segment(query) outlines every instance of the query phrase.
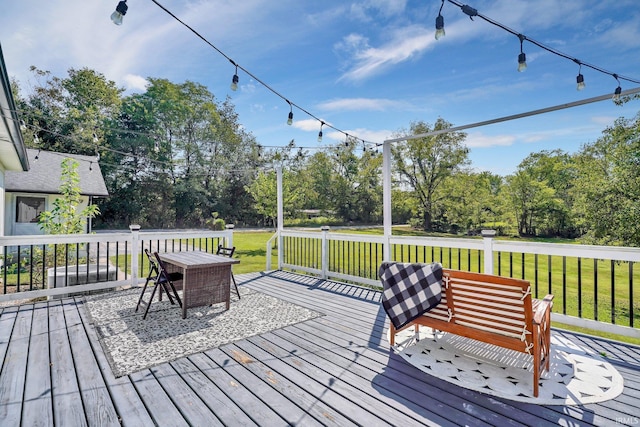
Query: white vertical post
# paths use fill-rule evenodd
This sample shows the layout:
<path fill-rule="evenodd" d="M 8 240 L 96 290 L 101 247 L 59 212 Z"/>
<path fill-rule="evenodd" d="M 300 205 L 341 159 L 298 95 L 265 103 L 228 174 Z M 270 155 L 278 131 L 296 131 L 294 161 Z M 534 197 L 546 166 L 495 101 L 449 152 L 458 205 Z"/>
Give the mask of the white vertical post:
<path fill-rule="evenodd" d="M 484 248 L 484 274 L 493 274 L 493 246 L 492 241 L 496 234 L 496 230 L 482 230 L 481 234 L 483 238 Z"/>
<path fill-rule="evenodd" d="M 139 235 L 140 225 L 135 224 L 131 224 L 129 227 L 132 234 L 131 243 L 131 286 L 137 286 L 138 284 L 139 271 L 138 270 L 139 246 Z"/>
<path fill-rule="evenodd" d="M 233 236 L 234 224 L 227 224 L 225 227 L 228 233 L 225 237 L 225 247 L 229 248 L 233 247 Z"/>
<path fill-rule="evenodd" d="M 277 236 L 278 259 L 278 269 L 281 270 L 283 262 L 283 238 L 282 234 L 283 228 L 283 186 L 282 167 L 280 166 L 276 168 L 277 186 L 277 230 L 278 238 Z"/>
<path fill-rule="evenodd" d="M 322 236 L 321 259 L 322 267 L 321 265 L 322 273 L 322 278 L 327 280 L 328 276 L 329 256 L 328 233 L 331 227 L 327 226 L 321 226 Z"/>
<path fill-rule="evenodd" d="M 392 208 L 391 203 L 392 199 L 391 178 L 391 144 L 388 140 L 383 143 L 383 163 L 382 167 L 383 177 L 383 226 L 385 242 L 384 241 L 383 256 L 383 261 L 391 261 L 391 249 L 390 240 L 392 233 Z"/>

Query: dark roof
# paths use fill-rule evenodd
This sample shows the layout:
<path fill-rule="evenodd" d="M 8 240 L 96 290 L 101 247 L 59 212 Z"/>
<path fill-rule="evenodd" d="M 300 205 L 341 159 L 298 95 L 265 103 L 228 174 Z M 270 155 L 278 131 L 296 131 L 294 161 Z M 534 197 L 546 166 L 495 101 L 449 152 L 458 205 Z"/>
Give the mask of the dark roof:
<path fill-rule="evenodd" d="M 80 179 L 80 191 L 82 195 L 95 196 L 109 196 L 99 165 L 96 161 L 96 157 L 31 149 L 27 149 L 30 168 L 29 172 L 14 172 L 6 171 L 5 176 L 5 190 L 9 192 L 22 192 L 52 194 L 60 194 L 60 188 L 62 173 L 61 162 L 68 157 L 78 160 L 78 171 Z"/>

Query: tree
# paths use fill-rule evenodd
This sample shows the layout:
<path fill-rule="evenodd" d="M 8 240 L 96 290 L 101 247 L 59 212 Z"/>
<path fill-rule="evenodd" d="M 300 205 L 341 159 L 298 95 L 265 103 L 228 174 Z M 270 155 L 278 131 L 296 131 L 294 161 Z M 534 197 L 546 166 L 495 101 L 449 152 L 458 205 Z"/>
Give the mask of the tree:
<path fill-rule="evenodd" d="M 422 216 L 421 221 L 424 229 L 431 232 L 434 228 L 434 222 L 437 206 L 445 195 L 438 195 L 437 190 L 447 178 L 469 163 L 468 156 L 468 149 L 462 144 L 467 134 L 460 132 L 447 132 L 439 134 L 398 142 L 392 149 L 392 157 L 401 182 L 411 189 L 418 200 Z M 395 137 L 419 135 L 450 128 L 451 124 L 439 117 L 433 127 L 422 121 L 412 123 L 409 130 L 401 132 Z"/>
<path fill-rule="evenodd" d="M 583 238 L 587 243 L 608 244 L 635 246 L 640 245 L 640 224 L 638 220 L 640 213 L 640 113 L 633 119 L 619 118 L 614 124 L 603 131 L 603 135 L 593 143 L 584 145 L 581 150 L 575 157 L 576 165 L 579 172 L 573 189 L 574 205 L 574 213 L 578 219 L 578 224 L 584 233 Z"/>
<path fill-rule="evenodd" d="M 61 162 L 62 170 L 62 174 L 60 190 L 61 196 L 55 199 L 54 203 L 54 208 L 50 211 L 45 211 L 41 213 L 38 221 L 41 228 L 48 234 L 74 234 L 83 232 L 88 218 L 94 218 L 100 213 L 99 208 L 95 205 L 89 205 L 79 211 L 78 208 L 82 201 L 79 184 L 80 180 L 77 170 L 79 163 L 75 160 L 70 158 L 66 158 Z"/>
<path fill-rule="evenodd" d="M 253 182 L 247 186 L 247 190 L 254 200 L 254 207 L 259 214 L 270 220 L 274 228 L 277 226 L 277 179 L 275 171 L 265 172 L 260 171 Z M 296 183 L 292 172 L 283 170 L 283 210 L 290 215 L 301 207 L 300 200 L 300 194 L 297 190 L 299 187 Z"/>
<path fill-rule="evenodd" d="M 573 195 L 572 188 L 575 182 L 577 173 L 573 157 L 559 149 L 550 151 L 546 150 L 530 154 L 518 165 L 518 170 L 526 173 L 532 179 L 543 183 L 554 191 L 553 198 L 558 200 L 548 204 L 546 211 L 539 211 L 535 220 L 538 225 L 536 234 L 570 237 L 575 237 L 577 232 L 571 212 L 573 201 Z"/>
<path fill-rule="evenodd" d="M 54 77 L 49 71 L 40 70 L 32 66 L 31 70 L 39 82 L 25 98 L 19 98 L 18 105 L 22 112 L 22 117 L 26 123 L 38 137 L 38 143 L 30 136 L 25 140 L 29 147 L 55 151 L 91 155 L 98 153 L 103 143 L 104 124 L 116 116 L 120 107 L 122 88 L 118 88 L 114 82 L 106 79 L 104 75 L 88 68 L 77 69 L 69 68 L 67 78 Z"/>
<path fill-rule="evenodd" d="M 460 171 L 447 178 L 438 191 L 438 196 L 441 201 L 440 206 L 443 218 L 446 223 L 447 230 L 454 233 L 461 232 L 477 232 L 485 223 L 492 222 L 494 227 L 496 221 L 503 216 L 498 194 L 502 185 L 502 178 L 487 172 L 478 173 L 470 171 Z"/>

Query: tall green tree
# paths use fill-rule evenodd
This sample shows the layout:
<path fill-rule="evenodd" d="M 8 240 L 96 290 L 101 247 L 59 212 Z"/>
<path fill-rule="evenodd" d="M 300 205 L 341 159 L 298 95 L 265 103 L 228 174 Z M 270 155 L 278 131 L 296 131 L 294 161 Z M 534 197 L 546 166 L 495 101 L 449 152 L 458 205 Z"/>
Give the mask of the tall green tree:
<path fill-rule="evenodd" d="M 573 189 L 574 211 L 586 242 L 591 243 L 636 246 L 640 245 L 640 181 L 640 113 L 633 119 L 619 118 L 614 124 L 603 131 L 603 135 L 595 142 L 584 145 L 576 157 L 576 166 L 579 172 Z"/>
<path fill-rule="evenodd" d="M 74 153 L 90 155 L 97 154 L 104 142 L 105 124 L 115 117 L 119 111 L 123 89 L 117 87 L 114 82 L 106 79 L 104 75 L 88 68 L 77 69 L 69 68 L 67 76 L 63 78 L 52 76 L 50 72 L 31 67 L 37 82 L 31 92 L 20 97 L 18 103 L 22 118 L 30 129 L 26 142 L 30 147 L 66 153 Z M 34 140 L 33 135 L 37 135 L 38 141 Z"/>
<path fill-rule="evenodd" d="M 439 134 L 412 139 L 396 143 L 392 148 L 392 155 L 396 171 L 400 179 L 401 184 L 409 187 L 418 201 L 421 214 L 421 223 L 423 228 L 428 231 L 433 230 L 439 204 L 445 196 L 437 193 L 438 188 L 443 184 L 444 180 L 460 170 L 469 163 L 468 154 L 468 148 L 462 144 L 467 134 L 460 132 L 448 132 Z M 445 130 L 451 128 L 451 124 L 440 117 L 433 126 L 421 121 L 411 123 L 410 130 L 399 132 L 395 137 L 406 137 L 425 134 L 434 131 Z"/>
<path fill-rule="evenodd" d="M 542 183 L 553 190 L 553 203 L 549 201 L 544 211 L 538 211 L 535 220 L 537 224 L 537 234 L 568 237 L 575 237 L 577 232 L 571 212 L 573 201 L 573 186 L 576 179 L 577 173 L 573 157 L 560 149 L 549 151 L 545 150 L 528 155 L 518 166 L 518 170 L 524 172 L 532 179 Z"/>

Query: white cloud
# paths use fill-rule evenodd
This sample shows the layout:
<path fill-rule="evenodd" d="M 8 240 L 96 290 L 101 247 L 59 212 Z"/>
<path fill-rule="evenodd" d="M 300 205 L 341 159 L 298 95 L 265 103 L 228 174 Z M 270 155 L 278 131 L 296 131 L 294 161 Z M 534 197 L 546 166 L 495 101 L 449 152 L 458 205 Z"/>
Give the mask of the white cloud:
<path fill-rule="evenodd" d="M 379 47 L 370 47 L 368 39 L 359 35 L 352 34 L 344 38 L 342 42 L 336 45 L 336 49 L 344 51 L 351 57 L 355 59 L 354 65 L 340 77 L 340 80 L 355 81 L 360 81 L 382 72 L 393 65 L 400 63 L 419 55 L 435 42 L 432 30 L 428 30 L 421 26 L 414 25 L 400 28 L 392 32 L 389 41 Z"/>
<path fill-rule="evenodd" d="M 516 136 L 512 135 L 486 135 L 482 133 L 478 132 L 470 133 L 466 137 L 465 143 L 468 147 L 473 148 L 484 148 L 498 146 L 510 146 L 517 140 Z"/>
<path fill-rule="evenodd" d="M 604 126 L 609 126 L 613 124 L 617 118 L 618 117 L 612 116 L 594 116 L 590 118 L 590 121 L 596 124 Z"/>
<path fill-rule="evenodd" d="M 123 78 L 125 86 L 127 92 L 135 92 L 139 91 L 141 92 L 145 91 L 149 83 L 146 78 L 138 75 L 130 74 L 126 74 Z"/>
<path fill-rule="evenodd" d="M 386 99 L 364 98 L 346 98 L 344 99 L 335 99 L 318 104 L 317 108 L 327 111 L 384 111 L 393 108 L 397 109 L 407 105 L 408 103 Z"/>
<path fill-rule="evenodd" d="M 293 127 L 304 131 L 313 131 L 318 132 L 320 129 L 320 124 L 317 120 L 313 119 L 305 119 L 301 120 L 294 120 L 293 124 L 292 125 Z M 326 120 L 325 123 L 327 123 Z"/>

